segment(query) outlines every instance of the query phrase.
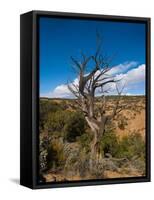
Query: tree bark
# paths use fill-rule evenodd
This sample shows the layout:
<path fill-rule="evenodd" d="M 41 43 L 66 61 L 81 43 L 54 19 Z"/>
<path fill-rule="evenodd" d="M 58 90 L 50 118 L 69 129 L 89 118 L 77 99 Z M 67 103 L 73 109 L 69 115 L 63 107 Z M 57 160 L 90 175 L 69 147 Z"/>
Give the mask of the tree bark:
<path fill-rule="evenodd" d="M 105 114 L 106 106 L 105 94 L 109 92 L 108 86 L 106 90 L 104 86 L 115 83 L 119 81 L 115 79 L 115 76 L 111 76 L 111 75 L 107 73 L 113 68 L 109 66 L 109 60 L 104 58 L 101 53 L 101 40 L 97 46 L 96 53 L 93 55 L 88 57 L 82 54 L 83 58 L 80 62 L 75 59 L 72 56 L 71 58 L 77 70 L 78 75 L 79 79 L 79 83 L 78 84 L 74 84 L 74 83 L 68 85 L 68 88 L 77 99 L 77 102 L 80 108 L 84 114 L 86 120 L 90 128 L 93 135 L 93 137 L 92 141 L 90 145 L 91 151 L 91 160 L 94 160 L 95 162 L 98 161 L 102 158 L 101 149 L 101 139 L 105 131 L 105 127 L 107 123 L 107 121 L 111 120 L 117 113 L 117 111 L 119 104 L 119 99 L 118 100 L 115 107 L 110 115 Z M 102 94 L 103 99 L 102 100 L 102 105 L 98 112 L 98 105 L 96 105 L 96 103 L 97 99 L 95 99 L 97 91 L 98 88 Z M 89 64 L 94 65 L 93 69 L 87 71 L 89 72 L 87 74 L 86 70 Z M 116 88 L 119 96 L 121 95 L 123 88 L 122 88 L 120 92 L 116 84 Z"/>
<path fill-rule="evenodd" d="M 99 122 L 93 118 L 86 117 L 86 120 L 88 124 L 91 129 L 93 136 L 93 138 L 90 145 L 91 153 L 90 159 L 91 161 L 91 166 L 89 167 L 93 168 L 93 163 L 97 163 L 98 162 L 102 159 L 101 146 L 100 141 L 101 143 L 101 139 L 105 131 L 105 123 L 103 121 Z"/>

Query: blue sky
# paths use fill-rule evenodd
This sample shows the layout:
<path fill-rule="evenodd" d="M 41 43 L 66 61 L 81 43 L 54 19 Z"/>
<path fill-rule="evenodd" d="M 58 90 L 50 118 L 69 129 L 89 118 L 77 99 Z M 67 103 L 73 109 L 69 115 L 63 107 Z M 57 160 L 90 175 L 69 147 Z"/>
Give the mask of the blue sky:
<path fill-rule="evenodd" d="M 81 50 L 88 55 L 95 53 L 96 45 L 96 31 L 99 31 L 102 37 L 102 53 L 108 56 L 115 54 L 112 64 L 115 68 L 115 75 L 125 77 L 127 81 L 127 85 L 125 91 L 126 94 L 145 94 L 145 24 L 130 23 L 103 21 L 94 21 L 74 19 L 62 19 L 54 18 L 40 17 L 39 25 L 40 39 L 39 37 L 40 47 L 40 53 L 39 57 L 40 61 L 40 96 L 57 97 L 69 97 L 69 92 L 67 89 L 67 82 L 71 80 L 76 81 L 77 76 L 73 71 L 71 67 L 71 61 L 70 56 L 79 58 Z"/>

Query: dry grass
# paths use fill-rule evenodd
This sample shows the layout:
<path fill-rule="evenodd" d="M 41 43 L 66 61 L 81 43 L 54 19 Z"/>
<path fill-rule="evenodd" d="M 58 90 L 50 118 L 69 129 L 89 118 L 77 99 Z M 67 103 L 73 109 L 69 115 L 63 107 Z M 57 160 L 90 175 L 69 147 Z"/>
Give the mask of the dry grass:
<path fill-rule="evenodd" d="M 122 110 L 115 118 L 112 125 L 114 130 L 114 132 L 119 139 L 120 140 L 122 140 L 122 138 L 136 133 L 141 135 L 142 138 L 145 142 L 145 122 L 146 118 L 145 109 L 145 97 L 143 96 L 127 96 L 129 97 L 123 96 L 120 102 L 120 105 L 125 105 L 125 109 Z M 72 173 L 74 174 L 69 173 L 65 174 L 64 171 L 54 171 L 48 170 L 48 171 L 43 174 L 43 175 L 46 180 L 46 182 L 63 181 L 81 180 L 92 179 L 96 177 L 89 176 L 81 177 L 79 173 L 78 172 Z M 138 170 L 134 168 L 124 167 L 123 168 L 119 168 L 115 171 L 111 170 L 105 170 L 100 178 L 113 178 L 132 177 L 137 177 L 142 176 L 142 173 Z M 65 110 L 74 111 L 76 109 L 72 107 L 74 106 L 75 108 L 75 102 L 74 100 L 70 100 L 66 99 L 65 100 L 57 99 L 51 99 L 47 101 L 50 101 L 54 102 L 60 105 L 65 104 Z M 111 112 L 115 105 L 116 99 L 113 97 L 108 97 L 106 107 L 107 113 Z M 98 97 L 96 104 L 98 107 L 100 104 L 100 100 Z M 76 146 L 76 143 L 71 143 L 73 149 L 75 144 Z M 44 135 L 46 134 L 42 132 L 42 135 L 40 135 L 40 138 Z"/>

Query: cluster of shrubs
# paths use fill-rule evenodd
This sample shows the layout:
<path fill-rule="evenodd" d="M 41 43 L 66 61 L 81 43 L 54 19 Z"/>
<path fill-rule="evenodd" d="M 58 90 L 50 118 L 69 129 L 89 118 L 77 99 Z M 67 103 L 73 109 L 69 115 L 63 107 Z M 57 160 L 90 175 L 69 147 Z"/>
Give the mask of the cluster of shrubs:
<path fill-rule="evenodd" d="M 47 138 L 46 134 L 45 135 L 45 136 L 40 137 L 40 168 L 43 172 L 43 170 L 47 170 L 50 168 L 59 167 L 64 165 L 66 159 L 63 151 L 65 142 L 66 143 L 72 143 L 77 141 L 86 131 L 86 122 L 82 113 L 79 111 L 74 112 L 74 111 L 67 110 L 66 104 L 67 103 L 63 104 L 45 100 L 47 101 L 40 101 L 40 135 L 47 132 L 48 138 L 48 142 L 46 142 Z"/>
<path fill-rule="evenodd" d="M 145 143 L 143 139 L 140 134 L 136 133 L 133 133 L 129 135 L 125 136 L 121 139 L 117 138 L 116 134 L 111 132 L 110 134 L 109 132 L 103 136 L 101 143 L 102 152 L 104 157 L 106 157 L 106 155 L 110 155 L 114 158 L 120 159 L 124 159 L 122 163 L 121 162 L 121 167 L 127 165 L 128 163 L 130 167 L 131 166 L 132 170 L 133 168 L 135 169 L 144 175 L 145 171 Z"/>
<path fill-rule="evenodd" d="M 133 133 L 127 136 L 124 136 L 120 141 L 117 137 L 116 134 L 111 132 L 111 133 L 108 132 L 102 137 L 101 146 L 103 152 L 105 157 L 106 152 L 112 155 L 113 157 L 120 158 L 125 158 L 130 159 L 136 156 L 140 157 L 145 158 L 145 143 L 142 138 L 140 134 L 136 133 Z"/>
<path fill-rule="evenodd" d="M 52 134 L 50 135 L 60 135 L 65 141 L 70 142 L 75 142 L 78 136 L 81 136 L 85 131 L 86 123 L 82 114 L 83 113 L 78 112 L 66 111 L 56 111 L 56 112 L 48 114 L 48 118 L 45 124 L 45 128 L 49 130 L 47 131 Z"/>
<path fill-rule="evenodd" d="M 43 135 L 46 131 L 48 134 L 48 142 L 46 136 L 40 137 L 40 164 L 43 170 L 56 169 L 62 169 L 67 166 L 67 169 L 69 169 L 69 164 L 72 169 L 76 167 L 82 169 L 82 174 L 84 174 L 84 170 L 88 165 L 88 157 L 91 151 L 90 146 L 91 141 L 93 136 L 91 134 L 83 115 L 80 111 L 75 111 L 67 109 L 67 104 L 63 104 L 57 103 L 50 101 L 40 101 L 40 133 Z M 112 130 L 107 129 L 100 142 L 102 155 L 104 158 L 108 155 L 110 155 L 114 158 L 123 158 L 127 159 L 132 162 L 137 169 L 144 171 L 145 155 L 145 143 L 140 135 L 136 133 L 134 133 L 124 137 L 120 140 Z M 70 148 L 72 144 L 77 144 L 79 145 L 78 148 L 71 150 L 72 152 L 70 162 L 64 151 L 67 146 Z M 80 157 L 81 162 L 79 162 L 79 157 Z M 121 124 L 127 125 L 122 122 Z M 134 156 L 137 158 L 134 160 Z M 81 155 L 77 157 L 76 155 Z M 124 127 L 120 127 L 123 129 Z"/>

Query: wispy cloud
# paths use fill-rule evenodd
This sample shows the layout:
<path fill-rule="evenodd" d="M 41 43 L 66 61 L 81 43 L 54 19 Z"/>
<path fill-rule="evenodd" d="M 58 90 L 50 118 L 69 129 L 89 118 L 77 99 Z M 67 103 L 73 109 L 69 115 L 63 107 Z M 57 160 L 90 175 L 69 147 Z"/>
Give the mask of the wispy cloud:
<path fill-rule="evenodd" d="M 132 61 L 128 62 L 128 61 L 121 64 L 115 66 L 109 71 L 111 75 L 112 74 L 113 75 L 121 73 L 125 73 L 130 69 L 134 67 L 137 67 L 138 63 L 136 61 Z"/>
<path fill-rule="evenodd" d="M 126 93 L 125 94 L 129 93 L 134 90 L 135 91 L 139 88 L 141 83 L 145 84 L 145 64 L 141 64 L 143 65 L 140 65 L 136 68 L 134 68 L 130 70 L 126 73 L 120 74 L 116 75 L 116 79 L 121 79 L 120 84 L 123 85 L 125 84 L 125 88 L 124 90 Z M 142 88 L 143 94 L 145 89 L 146 88 Z"/>
<path fill-rule="evenodd" d="M 122 87 L 125 83 L 125 88 L 123 93 L 127 95 L 131 95 L 131 91 L 135 88 L 137 89 L 139 87 L 140 83 L 145 83 L 145 64 L 139 65 L 137 67 L 137 62 L 131 61 L 133 62 L 126 62 L 122 64 L 120 64 L 114 67 L 110 70 L 110 74 L 114 75 L 117 80 L 121 79 L 121 80 L 118 84 L 119 87 Z M 41 96 L 55 98 L 72 98 L 74 97 L 70 91 L 69 92 L 68 85 L 66 84 L 62 84 L 60 85 L 59 85 L 52 91 L 46 94 L 41 94 Z M 106 87 L 110 87 L 111 91 L 111 94 L 116 94 L 115 88 L 115 84 L 109 84 L 111 85 L 106 85 Z M 73 82 L 76 86 L 78 83 L 78 78 L 75 78 Z M 99 95 L 99 89 L 97 92 L 97 95 Z M 144 89 L 143 87 L 143 91 L 144 93 Z"/>
<path fill-rule="evenodd" d="M 45 94 L 41 94 L 42 97 L 46 97 L 57 98 L 73 98 L 73 96 L 69 90 L 67 84 L 60 84 L 62 85 L 58 85 L 54 90 L 50 92 Z"/>

